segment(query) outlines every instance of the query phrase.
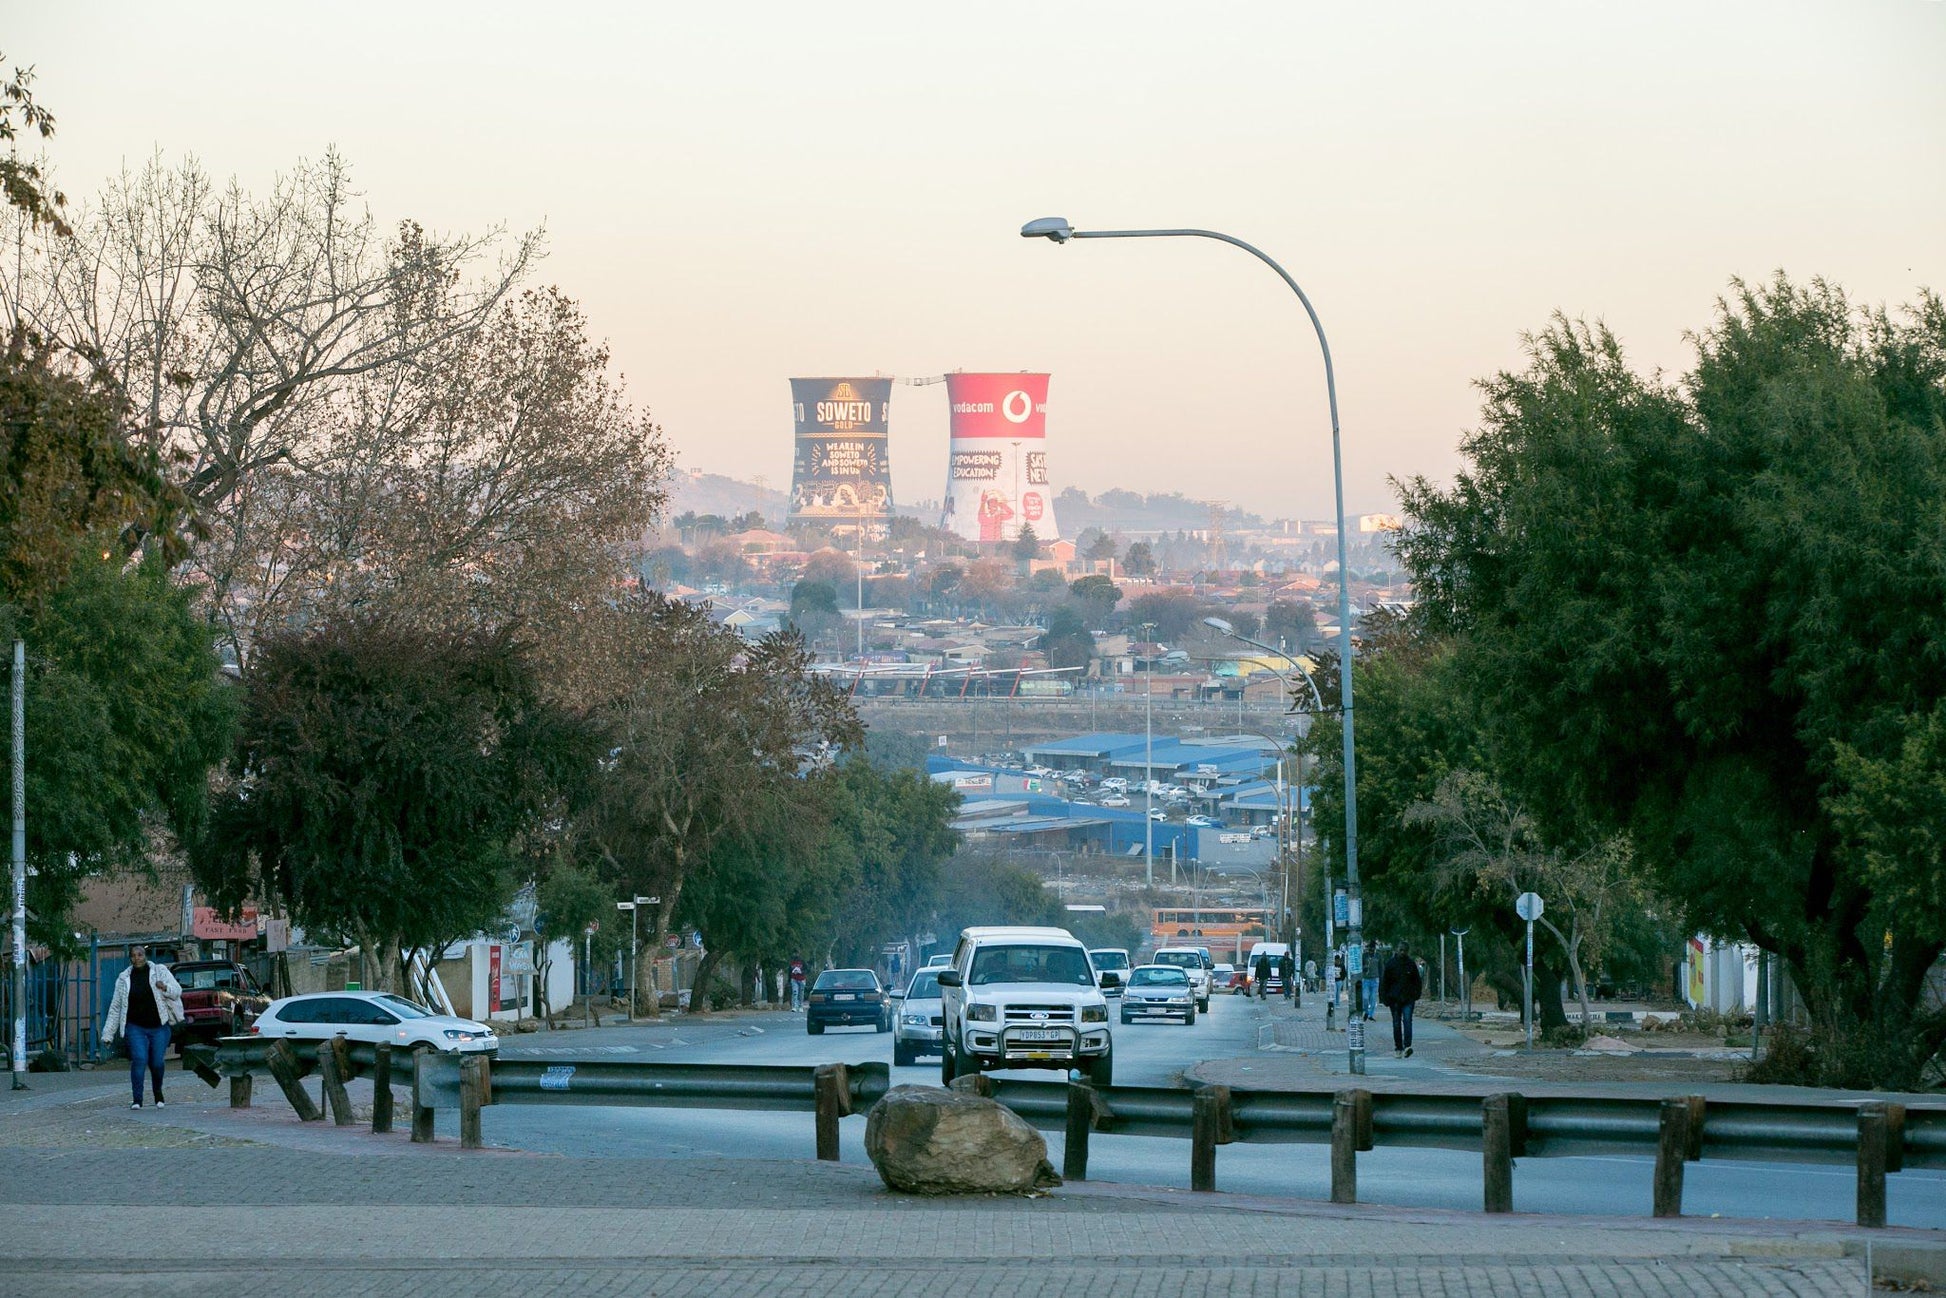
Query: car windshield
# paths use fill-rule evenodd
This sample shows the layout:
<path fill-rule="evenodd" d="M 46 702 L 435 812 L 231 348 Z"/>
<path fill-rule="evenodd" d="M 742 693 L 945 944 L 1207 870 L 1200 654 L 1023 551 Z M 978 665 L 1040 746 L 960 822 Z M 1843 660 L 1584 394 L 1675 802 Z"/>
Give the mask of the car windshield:
<path fill-rule="evenodd" d="M 1162 968 L 1146 967 L 1134 971 L 1131 980 L 1131 986 L 1182 986 L 1188 983 L 1187 974 L 1178 968 Z"/>
<path fill-rule="evenodd" d="M 1164 952 L 1156 952 L 1153 963 L 1177 966 L 1183 968 L 1192 968 L 1199 969 L 1203 967 L 1200 955 L 1193 952 Z"/>
<path fill-rule="evenodd" d="M 869 970 L 827 970 L 819 975 L 814 985 L 815 990 L 877 990 L 876 976 Z"/>
<path fill-rule="evenodd" d="M 1094 978 L 1084 951 L 1078 947 L 1043 945 L 986 946 L 975 953 L 968 982 L 973 986 L 1013 983 L 1050 983 L 1094 987 Z"/>
<path fill-rule="evenodd" d="M 180 987 L 185 991 L 203 991 L 238 987 L 241 981 L 235 969 L 220 967 L 183 969 L 179 967 L 171 971 L 177 976 Z"/>
<path fill-rule="evenodd" d="M 377 1002 L 406 1020 L 433 1017 L 431 1011 L 397 995 L 384 994 L 375 998 Z"/>
<path fill-rule="evenodd" d="M 937 971 L 925 971 L 916 975 L 908 988 L 906 998 L 910 1000 L 923 999 L 940 999 Z"/>
<path fill-rule="evenodd" d="M 1129 966 L 1129 959 L 1123 952 L 1111 950 L 1107 951 L 1095 951 L 1090 953 L 1092 961 L 1098 971 L 1107 970 L 1126 970 Z"/>

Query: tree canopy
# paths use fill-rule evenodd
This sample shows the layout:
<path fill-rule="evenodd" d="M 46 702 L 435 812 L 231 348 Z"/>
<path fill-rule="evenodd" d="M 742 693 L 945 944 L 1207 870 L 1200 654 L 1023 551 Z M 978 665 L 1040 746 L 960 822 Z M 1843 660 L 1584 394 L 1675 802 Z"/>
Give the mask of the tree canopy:
<path fill-rule="evenodd" d="M 1917 903 L 1941 896 L 1941 747 L 1935 740 L 1946 702 L 1946 306 L 1929 294 L 1903 314 L 1855 310 L 1833 285 L 1738 285 L 1697 340 L 1697 362 L 1678 383 L 1634 372 L 1607 330 L 1561 319 L 1529 340 L 1527 368 L 1486 381 L 1484 425 L 1464 442 L 1466 466 L 1450 489 L 1415 479 L 1402 487 L 1409 521 L 1399 543 L 1429 625 L 1467 637 L 1463 674 L 1543 829 L 1586 823 L 1627 833 L 1652 876 L 1702 930 L 1749 939 L 1783 958 L 1817 1025 L 1821 1081 L 1909 1085 L 1946 1034 L 1946 1018 L 1922 1010 L 1922 980 L 1946 946 L 1936 910 Z"/>

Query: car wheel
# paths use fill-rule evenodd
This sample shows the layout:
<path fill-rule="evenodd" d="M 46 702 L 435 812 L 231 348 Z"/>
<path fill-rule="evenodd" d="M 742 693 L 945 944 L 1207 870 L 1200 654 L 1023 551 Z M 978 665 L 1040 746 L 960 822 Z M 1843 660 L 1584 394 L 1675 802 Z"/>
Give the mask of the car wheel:
<path fill-rule="evenodd" d="M 956 1077 L 975 1076 L 982 1070 L 978 1058 L 962 1050 L 956 1050 L 954 1056 L 954 1069 Z"/>
<path fill-rule="evenodd" d="M 892 1027 L 890 1019 L 883 1016 L 877 1023 L 875 1030 L 880 1034 L 890 1031 Z"/>
<path fill-rule="evenodd" d="M 1198 1008 L 1201 1012 L 1205 1013 L 1209 1012 L 1210 1002 L 1208 998 L 1204 998 L 1198 1002 Z"/>
<path fill-rule="evenodd" d="M 941 1087 L 949 1087 L 954 1079 L 954 1064 L 955 1052 L 950 1040 L 943 1039 L 941 1053 Z"/>
<path fill-rule="evenodd" d="M 910 1066 L 914 1063 L 915 1057 L 914 1053 L 909 1047 L 895 1040 L 893 1052 L 893 1063 L 898 1066 Z"/>
<path fill-rule="evenodd" d="M 1109 1050 L 1089 1063 L 1086 1072 L 1091 1082 L 1098 1087 L 1107 1087 L 1112 1085 L 1113 1062 L 1113 1049 L 1111 1044 Z"/>
<path fill-rule="evenodd" d="M 1131 1014 L 1125 1009 L 1121 1014 L 1121 1023 L 1125 1026 L 1130 1025 L 1133 1020 Z"/>
<path fill-rule="evenodd" d="M 807 1019 L 806 1026 L 808 1035 L 822 1035 L 825 1029 L 824 1025 L 813 1020 Z"/>
<path fill-rule="evenodd" d="M 1193 1026 L 1197 1018 L 1197 1009 L 1193 1007 L 1185 1012 L 1184 1022 L 1186 1026 Z"/>

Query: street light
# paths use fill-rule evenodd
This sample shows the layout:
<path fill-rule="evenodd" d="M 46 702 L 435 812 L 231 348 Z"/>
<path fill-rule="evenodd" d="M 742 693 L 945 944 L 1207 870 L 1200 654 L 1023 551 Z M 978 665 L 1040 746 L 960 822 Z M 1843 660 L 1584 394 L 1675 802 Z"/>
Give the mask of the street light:
<path fill-rule="evenodd" d="M 639 967 L 639 931 L 637 918 L 639 907 L 646 905 L 660 905 L 659 897 L 635 896 L 631 901 L 616 902 L 617 909 L 631 914 L 631 958 L 629 988 L 629 1022 L 635 1022 L 637 1008 L 636 1004 L 637 974 Z"/>
<path fill-rule="evenodd" d="M 1322 324 L 1307 295 L 1287 271 L 1263 251 L 1233 236 L 1204 229 L 1075 230 L 1065 218 L 1045 217 L 1030 221 L 1020 228 L 1022 238 L 1045 238 L 1062 245 L 1073 239 L 1194 237 L 1216 240 L 1241 249 L 1268 265 L 1298 297 L 1317 335 L 1323 357 L 1331 426 L 1339 567 L 1340 682 L 1345 803 L 1344 840 L 1350 924 L 1348 939 L 1362 953 L 1362 901 L 1357 853 L 1356 818 L 1356 778 L 1353 715 L 1351 620 L 1340 428 L 1333 363 Z M 1357 1003 L 1348 1037 L 1350 1072 L 1365 1073 L 1363 1007 Z"/>
<path fill-rule="evenodd" d="M 1285 652 L 1241 633 L 1228 620 L 1215 616 L 1202 618 L 1203 624 L 1230 638 L 1263 650 L 1290 663 L 1302 675 L 1311 694 L 1314 705 L 1313 712 L 1320 713 L 1326 711 L 1315 680 L 1299 659 Z M 1273 668 L 1269 668 L 1289 689 L 1292 685 L 1289 677 Z"/>

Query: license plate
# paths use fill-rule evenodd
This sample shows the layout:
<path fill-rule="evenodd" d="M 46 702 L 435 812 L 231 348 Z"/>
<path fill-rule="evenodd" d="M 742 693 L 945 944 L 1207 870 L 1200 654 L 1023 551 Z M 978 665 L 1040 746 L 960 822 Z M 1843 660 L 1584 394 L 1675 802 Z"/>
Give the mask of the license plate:
<path fill-rule="evenodd" d="M 1062 1031 L 1045 1029 L 1030 1029 L 1028 1030 L 1016 1030 L 1011 1035 L 1012 1039 L 1020 1041 L 1051 1042 L 1062 1041 L 1066 1039 L 1068 1034 Z"/>
<path fill-rule="evenodd" d="M 857 998 L 855 994 L 844 993 L 834 994 L 833 1000 L 838 1001 L 855 1001 Z"/>
<path fill-rule="evenodd" d="M 1036 1060 L 1045 1060 L 1053 1057 L 1051 1052 L 1045 1051 L 1029 1051 L 1022 1053 L 1025 1058 Z"/>

